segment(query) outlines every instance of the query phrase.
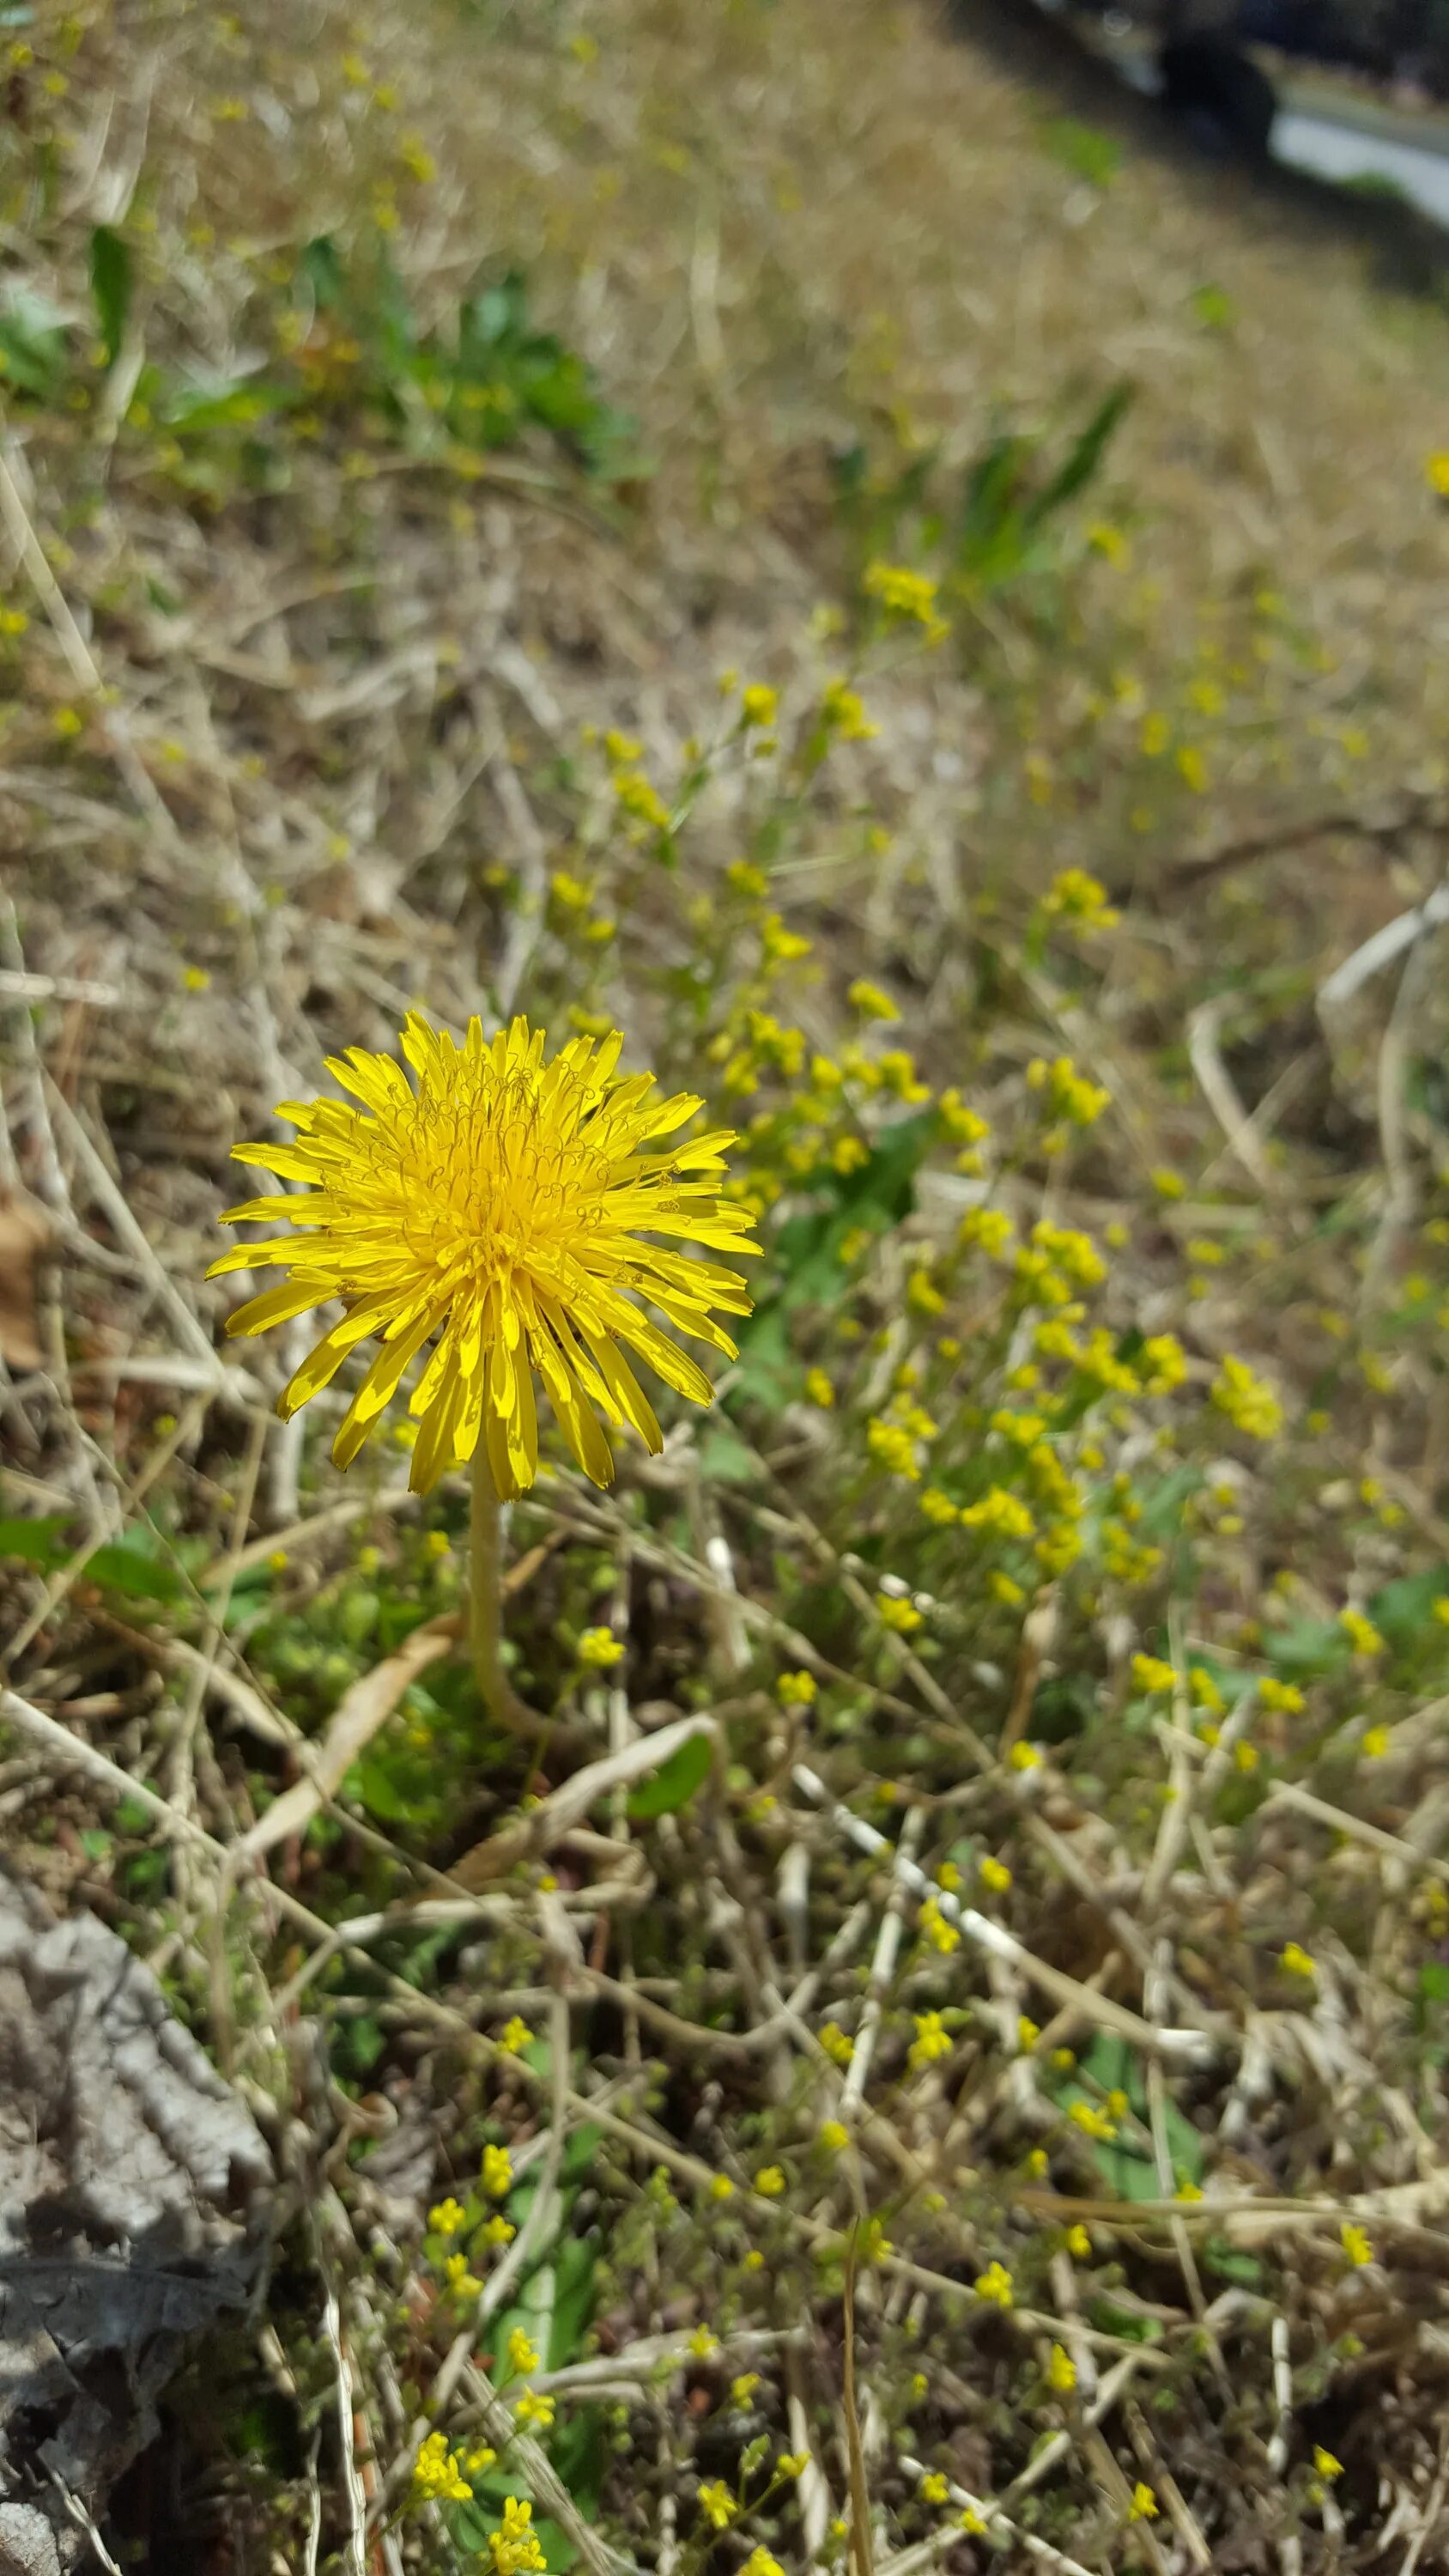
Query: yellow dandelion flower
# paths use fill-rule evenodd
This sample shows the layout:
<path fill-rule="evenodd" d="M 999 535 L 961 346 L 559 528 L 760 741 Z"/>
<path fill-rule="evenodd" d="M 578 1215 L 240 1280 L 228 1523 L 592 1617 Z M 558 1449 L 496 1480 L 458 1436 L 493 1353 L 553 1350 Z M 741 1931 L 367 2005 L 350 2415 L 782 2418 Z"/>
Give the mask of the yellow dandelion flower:
<path fill-rule="evenodd" d="M 737 1254 L 751 1252 L 749 1211 L 718 1196 L 730 1130 L 651 1152 L 703 1106 L 692 1093 L 658 1099 L 652 1076 L 616 1073 L 623 1037 L 573 1039 L 545 1063 L 545 1036 L 520 1016 L 490 1041 L 475 1017 L 462 1047 L 411 1013 L 400 1041 L 417 1088 L 392 1058 L 354 1048 L 328 1068 L 363 1107 L 328 1099 L 285 1105 L 296 1142 L 236 1146 L 234 1158 L 311 1187 L 283 1203 L 298 1235 L 234 1248 L 213 1265 L 211 1276 L 267 1266 L 291 1273 L 230 1317 L 229 1332 L 252 1335 L 339 1298 L 347 1311 L 292 1376 L 278 1407 L 288 1417 L 330 1381 L 349 1352 L 375 1334 L 382 1342 L 333 1442 L 336 1463 L 350 1464 L 426 1342 L 440 1336 L 409 1400 L 420 1427 L 412 1465 L 412 1489 L 425 1492 L 484 1441 L 499 1493 L 510 1497 L 534 1481 L 538 1457 L 535 1370 L 576 1459 L 594 1483 L 609 1483 L 614 1461 L 594 1408 L 616 1427 L 629 1422 L 656 1453 L 663 1435 L 620 1345 L 630 1345 L 678 1393 L 707 1404 L 712 1391 L 705 1373 L 648 1319 L 635 1297 L 647 1299 L 678 1329 L 733 1357 L 736 1348 L 710 1309 L 745 1315 L 751 1305 L 739 1274 L 641 1241 L 638 1228 Z M 279 1209 L 275 1196 L 231 1208 L 224 1223 L 273 1223 Z"/>

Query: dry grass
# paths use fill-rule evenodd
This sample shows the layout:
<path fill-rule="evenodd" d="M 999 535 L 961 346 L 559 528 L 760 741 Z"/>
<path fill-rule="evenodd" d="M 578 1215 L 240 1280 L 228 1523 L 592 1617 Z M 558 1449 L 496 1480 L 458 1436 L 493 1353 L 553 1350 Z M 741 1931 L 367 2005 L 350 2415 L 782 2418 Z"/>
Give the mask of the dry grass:
<path fill-rule="evenodd" d="M 558 2317 L 581 2262 L 592 2312 L 536 2381 L 559 2433 L 515 2440 L 509 2466 L 590 2567 L 693 2576 L 710 2531 L 694 2502 L 755 2437 L 805 2453 L 748 2535 L 794 2566 L 873 2551 L 877 2576 L 991 2564 L 1297 2570 L 1442 2561 L 1444 2546 L 1442 1520 L 1443 1009 L 1427 938 L 1333 1013 L 1314 1006 L 1338 966 L 1436 883 L 1446 816 L 1445 519 L 1424 474 L 1443 437 L 1449 337 L 1434 300 L 1384 291 L 1350 242 L 1266 221 L 1250 183 L 1127 149 L 1116 166 L 926 14 L 860 1 L 523 10 L 138 9 L 50 27 L 12 66 L 14 159 L 0 204 L 11 287 L 48 297 L 73 351 L 47 398 L 14 395 L 0 459 L 0 1004 L 6 1019 L 4 1183 L 45 1211 L 57 1258 L 41 1267 L 3 1387 L 8 1511 L 67 1529 L 53 1564 L 5 1561 L 12 1749 L 2 1771 L 16 1849 L 53 1892 L 110 1912 L 265 2119 L 283 2175 L 276 2291 L 260 2335 L 180 2415 L 208 2568 L 486 2565 L 411 2465 L 430 2422 L 463 2448 L 507 2430 L 499 2345 L 524 2315 Z M 992 1283 L 949 1271 L 970 1177 L 933 1163 L 865 1273 L 801 1305 L 779 1400 L 738 1400 L 723 1447 L 679 1427 L 658 1467 L 632 1460 L 615 1496 L 555 1471 L 515 1517 L 513 1633 L 567 1726 L 535 1775 L 470 1712 L 415 1695 L 454 1602 L 457 1497 L 419 1517 L 401 1488 L 361 1470 L 340 1488 L 306 1419 L 283 1433 L 266 1410 L 289 1355 L 216 1353 L 225 1300 L 200 1285 L 231 1144 L 418 1002 L 460 1025 L 474 1009 L 616 1015 L 640 1055 L 690 1080 L 750 979 L 757 923 L 730 912 L 728 863 L 769 846 L 773 902 L 817 944 L 787 997 L 812 1047 L 834 1048 L 851 976 L 886 982 L 932 1084 L 955 1082 L 1001 1135 L 1001 1196 L 1028 1225 L 1123 1226 L 1105 1306 L 1114 1330 L 1177 1328 L 1187 1387 L 1165 1419 L 1199 1481 L 1169 1580 L 1042 1575 L 1033 1600 L 990 1607 L 979 1568 L 927 1556 L 909 1494 L 870 1463 L 864 1426 L 913 1349 L 905 1289 L 915 1251 L 942 1263 L 952 1329 L 986 1350 L 999 1319 Z M 304 246 L 331 236 L 346 263 L 382 237 L 420 336 L 447 328 L 478 271 L 518 266 L 543 324 L 635 415 L 649 474 L 586 473 L 540 430 L 489 455 L 445 436 L 416 382 L 316 323 Z M 933 655 L 867 633 L 837 459 L 859 443 L 877 497 L 926 453 L 947 493 L 1002 423 L 1057 448 L 1113 382 L 1136 394 L 1100 479 L 999 588 L 964 583 Z M 726 751 L 683 836 L 678 877 L 640 860 L 584 728 L 623 727 L 657 782 L 714 738 L 724 665 L 784 701 L 784 741 L 858 644 L 878 727 L 795 795 L 785 766 Z M 442 2296 L 428 2205 L 508 2141 L 521 2184 L 515 2245 L 470 2320 Z M 1319 1638 L 1304 1715 L 1254 1695 L 1298 1668 L 1273 1642 L 1423 1577 L 1386 1667 Z M 1027 1064 L 1068 1047 L 1114 1097 L 1106 1145 L 1040 1155 Z M 627 1799 L 659 1728 L 710 1735 L 719 1766 L 696 1806 L 650 1824 Z M 1281 1438 L 1236 1444 L 1202 1402 L 1224 1350 L 1241 1347 L 1280 1378 Z M 1032 899 L 1063 866 L 1088 866 L 1125 915 L 1100 947 L 1047 942 Z M 917 1915 L 941 1865 L 1009 1852 L 1013 1880 L 934 1951 Z M 176 389 L 311 371 L 283 411 L 190 431 L 164 416 Z M 134 283 L 114 364 L 89 354 L 98 223 L 129 244 Z M 1152 1437 L 1112 1424 L 1093 1516 L 1155 1485 Z M 169 1567 L 168 1599 L 136 1602 L 87 1571 L 120 1531 Z M 567 1643 L 586 1618 L 627 1638 L 629 1690 L 583 1683 Z M 964 1474 L 1012 1381 L 984 1360 L 952 1433 Z M 1120 2085 L 1136 2186 L 1069 2120 Z M 595 878 L 616 941 L 582 946 L 550 882 Z M 907 2068 L 913 2012 L 960 2012 L 945 2066 Z M 879 1577 L 928 1604 L 924 1645 L 882 1628 Z M 877 542 L 941 568 L 927 513 L 903 507 Z M 851 1392 L 813 1418 L 795 1381 L 810 1358 Z M 1150 1641 L 1179 1676 L 1149 1705 L 1130 1678 Z M 774 1685 L 799 1666 L 821 1684 L 817 1711 L 781 1709 Z M 853 2402 L 842 2416 L 844 2303 L 854 2282 Z M 436 1730 L 413 1772 L 394 1709 Z M 972 2287 L 1002 2261 L 1016 2284 L 1005 2309 Z M 1193 1666 L 1231 1683 L 1218 1732 Z M 521 2058 L 497 2034 L 515 2011 L 541 2034 Z"/>

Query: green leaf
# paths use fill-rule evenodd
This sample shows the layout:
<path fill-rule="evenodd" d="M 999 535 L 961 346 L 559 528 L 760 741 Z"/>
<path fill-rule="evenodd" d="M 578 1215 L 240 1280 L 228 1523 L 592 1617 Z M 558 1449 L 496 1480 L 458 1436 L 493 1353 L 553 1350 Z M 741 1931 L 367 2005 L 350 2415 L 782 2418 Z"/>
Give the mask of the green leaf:
<path fill-rule="evenodd" d="M 90 244 L 90 281 L 108 367 L 114 363 L 123 338 L 130 308 L 133 282 L 130 250 L 122 237 L 106 224 L 93 227 Z"/>
<path fill-rule="evenodd" d="M 0 1520 L 0 1559 L 21 1559 L 51 1570 L 63 1562 L 71 1551 L 65 1535 L 71 1526 L 70 1516 L 62 1514 L 33 1518 L 16 1517 Z"/>
<path fill-rule="evenodd" d="M 69 335 L 63 314 L 43 296 L 22 289 L 14 294 L 0 320 L 0 385 L 13 386 L 46 402 L 58 393 L 69 357 Z"/>
<path fill-rule="evenodd" d="M 131 1540 L 103 1544 L 88 1560 L 83 1572 L 86 1580 L 127 1599 L 148 1599 L 170 1603 L 185 1598 L 186 1586 L 171 1566 L 152 1556 Z"/>
<path fill-rule="evenodd" d="M 1370 1617 L 1392 1647 L 1403 1653 L 1431 1638 L 1442 1644 L 1445 1638 L 1434 1613 L 1434 1602 L 1449 1595 L 1449 1567 L 1441 1563 L 1423 1572 L 1394 1581 L 1373 1595 L 1368 1606 Z"/>
<path fill-rule="evenodd" d="M 628 1799 L 627 1814 L 632 1821 L 643 1821 L 681 1810 L 695 1794 L 709 1772 L 713 1758 L 713 1740 L 703 1733 L 687 1739 L 660 1767 L 654 1775 L 640 1784 Z"/>

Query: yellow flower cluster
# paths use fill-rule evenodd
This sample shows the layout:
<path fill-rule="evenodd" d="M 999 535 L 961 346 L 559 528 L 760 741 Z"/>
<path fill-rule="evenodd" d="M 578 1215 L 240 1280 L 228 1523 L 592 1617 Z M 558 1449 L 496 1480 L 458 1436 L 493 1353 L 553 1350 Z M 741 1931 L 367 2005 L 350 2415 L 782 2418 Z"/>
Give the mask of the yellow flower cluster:
<path fill-rule="evenodd" d="M 1086 931 L 1106 930 L 1117 925 L 1121 916 L 1108 902 L 1105 889 L 1097 879 L 1078 866 L 1060 872 L 1042 900 L 1043 913 L 1078 925 Z"/>
<path fill-rule="evenodd" d="M 1247 1362 L 1229 1353 L 1222 1361 L 1211 1390 L 1211 1401 L 1235 1427 L 1251 1438 L 1262 1440 L 1272 1439 L 1281 1429 L 1284 1417 L 1281 1402 L 1268 1381 L 1255 1375 Z"/>
<path fill-rule="evenodd" d="M 547 2562 L 537 2535 L 532 2529 L 532 2504 L 510 2496 L 505 2501 L 502 2523 L 488 2536 L 494 2576 L 534 2576 L 546 2568 Z"/>
<path fill-rule="evenodd" d="M 908 2054 L 908 2066 L 916 2073 L 936 2060 L 949 2055 L 953 2044 L 939 2012 L 933 2010 L 914 2016 L 916 2034 Z"/>
<path fill-rule="evenodd" d="M 1042 1096 L 1044 1112 L 1049 1118 L 1082 1128 L 1092 1125 L 1110 1103 L 1110 1092 L 1081 1073 L 1070 1056 L 1062 1055 L 1051 1061 L 1035 1057 L 1027 1067 L 1027 1084 Z"/>
<path fill-rule="evenodd" d="M 462 2474 L 462 2464 L 442 2432 L 434 2431 L 425 2437 L 414 2465 L 413 2478 L 413 2496 L 416 2501 L 468 2501 L 474 2490 Z"/>
<path fill-rule="evenodd" d="M 862 582 L 867 596 L 878 602 L 887 616 L 923 627 L 928 644 L 943 640 L 950 628 L 937 612 L 938 583 L 931 577 L 876 557 L 867 567 Z"/>

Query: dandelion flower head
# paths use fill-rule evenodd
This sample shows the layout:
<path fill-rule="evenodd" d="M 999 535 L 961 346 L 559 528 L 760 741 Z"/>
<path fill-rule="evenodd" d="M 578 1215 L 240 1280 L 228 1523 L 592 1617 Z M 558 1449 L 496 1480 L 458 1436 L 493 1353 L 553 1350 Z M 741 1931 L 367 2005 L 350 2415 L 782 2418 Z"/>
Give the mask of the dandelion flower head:
<path fill-rule="evenodd" d="M 753 1252 L 750 1211 L 720 1197 L 727 1129 L 667 1144 L 704 1104 L 692 1093 L 660 1097 L 653 1075 L 617 1072 L 623 1037 L 575 1038 L 545 1062 L 545 1034 L 520 1016 L 489 1040 L 475 1017 L 461 1046 L 413 1012 L 400 1039 L 415 1085 L 393 1058 L 354 1047 L 327 1067 L 360 1107 L 326 1097 L 278 1110 L 299 1132 L 291 1145 L 239 1144 L 233 1158 L 305 1186 L 296 1196 L 259 1198 L 228 1210 L 223 1223 L 274 1223 L 283 1207 L 296 1234 L 229 1250 L 209 1275 L 273 1266 L 290 1274 L 230 1317 L 229 1332 L 252 1335 L 337 1300 L 345 1310 L 297 1369 L 279 1401 L 286 1418 L 328 1384 L 350 1351 L 375 1335 L 381 1343 L 333 1441 L 335 1463 L 350 1465 L 427 1341 L 438 1336 L 409 1399 L 419 1424 L 410 1481 L 422 1493 L 483 1443 L 500 1494 L 510 1496 L 532 1483 L 538 1465 L 536 1374 L 579 1466 L 600 1486 L 612 1480 L 614 1460 L 598 1415 L 616 1428 L 629 1423 L 655 1453 L 663 1435 L 623 1347 L 641 1356 L 668 1386 L 702 1405 L 712 1399 L 710 1379 L 642 1310 L 646 1300 L 676 1329 L 732 1357 L 736 1349 L 717 1314 L 747 1315 L 751 1303 L 739 1273 L 641 1239 L 643 1231 L 735 1255 Z"/>

